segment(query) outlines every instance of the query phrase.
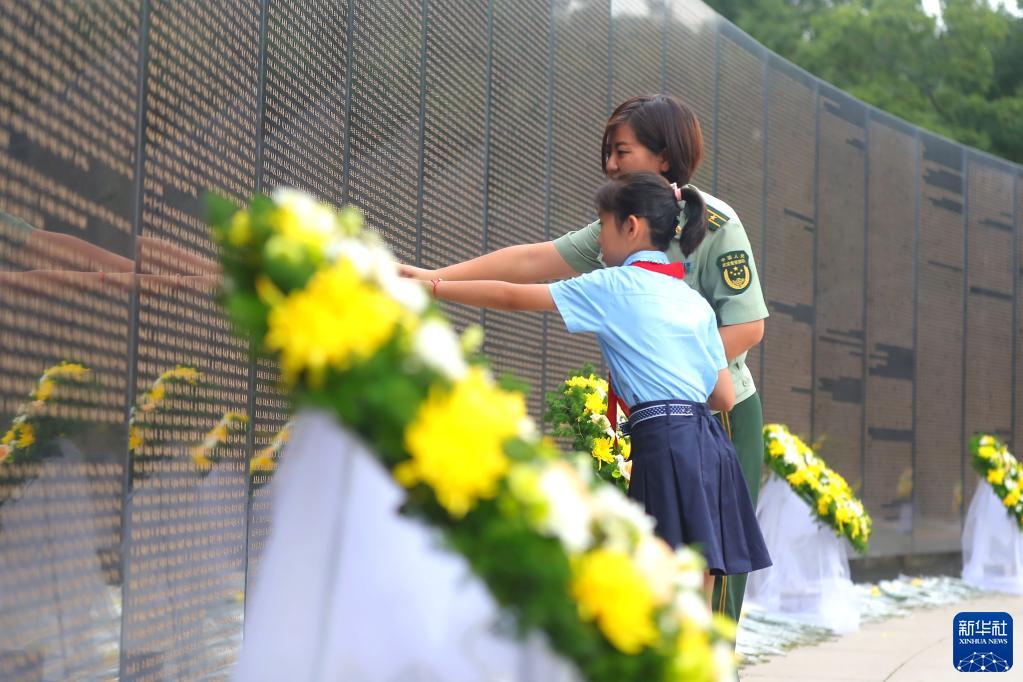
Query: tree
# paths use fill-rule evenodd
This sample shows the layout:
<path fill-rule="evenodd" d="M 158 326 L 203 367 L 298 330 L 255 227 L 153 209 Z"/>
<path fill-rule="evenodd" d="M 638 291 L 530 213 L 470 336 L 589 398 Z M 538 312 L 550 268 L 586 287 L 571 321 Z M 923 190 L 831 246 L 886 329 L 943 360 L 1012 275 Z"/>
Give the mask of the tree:
<path fill-rule="evenodd" d="M 919 126 L 1019 162 L 1023 162 L 1023 18 L 1014 16 L 1002 7 L 993 8 L 984 0 L 943 0 L 941 21 L 925 13 L 919 0 L 754 0 L 748 3 L 714 0 L 726 16 L 770 49 L 821 78 L 863 100 Z"/>

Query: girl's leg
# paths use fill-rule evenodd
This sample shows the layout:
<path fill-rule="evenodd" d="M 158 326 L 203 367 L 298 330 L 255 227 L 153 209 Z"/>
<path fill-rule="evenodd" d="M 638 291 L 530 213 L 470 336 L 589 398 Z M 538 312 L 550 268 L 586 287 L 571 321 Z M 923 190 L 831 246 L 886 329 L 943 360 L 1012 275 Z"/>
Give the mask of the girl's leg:
<path fill-rule="evenodd" d="M 707 571 L 704 572 L 703 593 L 708 605 L 712 612 L 714 611 L 712 599 L 715 583 L 715 578 Z"/>

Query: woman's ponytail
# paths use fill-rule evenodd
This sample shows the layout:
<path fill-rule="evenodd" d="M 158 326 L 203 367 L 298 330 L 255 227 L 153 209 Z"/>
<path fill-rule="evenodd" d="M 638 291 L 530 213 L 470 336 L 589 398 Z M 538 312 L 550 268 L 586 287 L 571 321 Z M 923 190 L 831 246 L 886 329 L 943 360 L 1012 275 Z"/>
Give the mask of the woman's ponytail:
<path fill-rule="evenodd" d="M 707 228 L 707 213 L 705 200 L 699 191 L 693 185 L 684 185 L 680 190 L 681 200 L 685 202 L 686 223 L 682 226 L 679 238 L 682 253 L 688 257 L 699 245 L 705 237 Z"/>

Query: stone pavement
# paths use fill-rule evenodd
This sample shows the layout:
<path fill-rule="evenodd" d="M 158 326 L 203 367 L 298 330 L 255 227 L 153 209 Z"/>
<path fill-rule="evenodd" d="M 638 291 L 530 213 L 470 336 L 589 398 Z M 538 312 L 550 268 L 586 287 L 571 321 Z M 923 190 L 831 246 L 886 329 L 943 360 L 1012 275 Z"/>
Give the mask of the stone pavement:
<path fill-rule="evenodd" d="M 952 621 L 955 614 L 964 611 L 1005 611 L 1012 616 L 1015 624 L 1012 670 L 979 679 L 994 682 L 1023 679 L 1023 618 L 1023 596 L 991 595 L 945 606 L 914 611 L 907 616 L 864 625 L 859 631 L 812 646 L 795 648 L 785 654 L 739 670 L 741 682 L 788 682 L 792 681 L 835 682 L 936 682 L 947 680 L 975 680 L 974 675 L 955 671 L 952 660 Z"/>

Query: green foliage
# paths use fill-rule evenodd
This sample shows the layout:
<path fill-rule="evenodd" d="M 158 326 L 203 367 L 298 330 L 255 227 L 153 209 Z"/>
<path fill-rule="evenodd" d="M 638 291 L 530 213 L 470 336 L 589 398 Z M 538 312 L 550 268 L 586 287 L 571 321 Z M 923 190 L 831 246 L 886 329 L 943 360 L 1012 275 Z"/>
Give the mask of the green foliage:
<path fill-rule="evenodd" d="M 1023 163 L 1023 17 L 1014 16 L 1003 8 L 993 8 L 984 0 L 943 0 L 940 21 L 924 13 L 920 0 L 753 0 L 742 4 L 731 0 L 711 0 L 709 4 L 774 52 L 854 96 L 917 125 L 966 144 Z"/>
<path fill-rule="evenodd" d="M 628 482 L 621 472 L 616 458 L 620 455 L 627 460 L 631 452 L 631 443 L 628 437 L 622 437 L 605 452 L 595 447 L 598 439 L 609 440 L 606 430 L 608 423 L 593 420 L 602 417 L 607 407 L 606 381 L 596 376 L 591 364 L 587 363 L 583 368 L 570 374 L 557 392 L 549 392 L 546 396 L 547 409 L 543 419 L 552 429 L 552 436 L 570 439 L 573 450 L 589 454 L 593 469 L 599 478 L 615 485 L 625 493 L 628 488 Z M 594 394 L 601 394 L 603 402 L 596 413 L 587 407 L 587 400 L 593 400 Z M 605 458 L 601 458 L 597 455 L 602 454 Z"/>

